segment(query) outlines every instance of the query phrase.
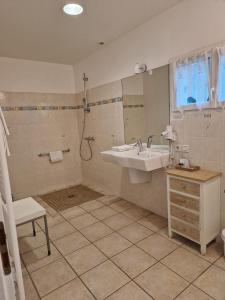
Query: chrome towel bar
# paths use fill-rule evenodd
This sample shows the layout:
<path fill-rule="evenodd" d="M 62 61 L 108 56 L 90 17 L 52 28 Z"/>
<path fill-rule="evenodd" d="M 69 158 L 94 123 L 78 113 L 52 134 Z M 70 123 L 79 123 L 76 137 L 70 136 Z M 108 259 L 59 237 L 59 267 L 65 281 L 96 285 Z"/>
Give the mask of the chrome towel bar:
<path fill-rule="evenodd" d="M 39 153 L 38 155 L 39 157 L 48 156 L 51 154 L 49 153 Z M 61 151 L 64 153 L 66 153 L 70 152 L 70 148 L 66 149 Z"/>

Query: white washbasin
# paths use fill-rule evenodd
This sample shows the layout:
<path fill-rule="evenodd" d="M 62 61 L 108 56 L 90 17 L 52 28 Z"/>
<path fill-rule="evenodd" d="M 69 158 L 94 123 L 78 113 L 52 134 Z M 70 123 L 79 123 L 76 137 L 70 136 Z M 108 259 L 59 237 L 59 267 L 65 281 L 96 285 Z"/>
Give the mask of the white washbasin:
<path fill-rule="evenodd" d="M 143 151 L 138 154 L 138 150 L 135 148 L 130 150 L 122 152 L 118 152 L 110 150 L 101 152 L 101 154 L 104 160 L 110 162 L 115 163 L 123 167 L 140 170 L 143 171 L 147 172 L 162 168 L 163 167 L 167 166 L 169 163 L 169 150 L 165 148 L 161 149 L 159 148 L 147 149 Z"/>

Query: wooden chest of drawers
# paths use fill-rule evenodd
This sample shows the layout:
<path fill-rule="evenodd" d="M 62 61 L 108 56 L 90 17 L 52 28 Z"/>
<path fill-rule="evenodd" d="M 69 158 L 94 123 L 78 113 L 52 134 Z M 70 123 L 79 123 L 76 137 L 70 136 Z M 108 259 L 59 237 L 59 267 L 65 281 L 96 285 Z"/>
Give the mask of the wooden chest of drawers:
<path fill-rule="evenodd" d="M 167 187 L 168 209 L 168 214 L 169 234 L 172 239 L 173 233 L 179 234 L 197 243 L 201 246 L 201 253 L 206 255 L 206 247 L 208 243 L 217 237 L 220 232 L 220 173 L 203 170 L 201 170 L 194 172 L 190 172 L 173 169 L 167 171 Z"/>

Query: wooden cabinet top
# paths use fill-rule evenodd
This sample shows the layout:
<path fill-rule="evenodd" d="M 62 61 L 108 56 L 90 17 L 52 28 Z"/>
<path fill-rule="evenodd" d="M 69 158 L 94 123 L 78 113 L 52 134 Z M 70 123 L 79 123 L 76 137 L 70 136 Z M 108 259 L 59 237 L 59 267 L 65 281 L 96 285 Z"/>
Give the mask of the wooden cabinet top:
<path fill-rule="evenodd" d="M 177 169 L 168 169 L 167 172 L 168 175 L 170 175 L 188 179 L 203 182 L 205 182 L 216 177 L 221 176 L 221 173 L 208 170 L 201 169 L 196 171 L 191 172 Z"/>

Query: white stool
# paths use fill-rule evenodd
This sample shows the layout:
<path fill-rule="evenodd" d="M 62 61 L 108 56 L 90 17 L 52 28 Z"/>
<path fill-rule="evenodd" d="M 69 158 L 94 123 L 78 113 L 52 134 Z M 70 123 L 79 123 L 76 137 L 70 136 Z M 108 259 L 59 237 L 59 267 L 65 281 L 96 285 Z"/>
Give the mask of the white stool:
<path fill-rule="evenodd" d="M 223 241 L 224 245 L 224 257 L 225 255 L 225 228 L 222 232 L 221 237 Z"/>
<path fill-rule="evenodd" d="M 35 220 L 36 220 L 43 217 L 44 218 L 45 230 L 47 245 L 48 255 L 50 255 L 51 254 L 49 237 L 47 220 L 46 211 L 40 204 L 31 197 L 29 197 L 13 202 L 14 211 L 16 227 L 17 226 L 27 223 L 32 222 L 33 234 L 35 237 L 36 235 L 35 224 Z"/>

